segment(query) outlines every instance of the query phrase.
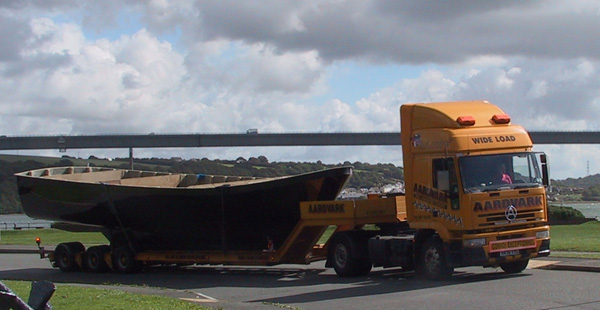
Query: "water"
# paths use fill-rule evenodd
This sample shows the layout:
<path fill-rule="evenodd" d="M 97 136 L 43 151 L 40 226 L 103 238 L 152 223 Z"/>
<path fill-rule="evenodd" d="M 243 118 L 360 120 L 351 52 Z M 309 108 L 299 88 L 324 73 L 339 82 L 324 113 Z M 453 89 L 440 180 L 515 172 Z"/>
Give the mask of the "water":
<path fill-rule="evenodd" d="M 596 202 L 574 203 L 563 203 L 565 204 L 553 203 L 552 202 L 549 204 L 559 205 L 569 207 L 571 207 L 580 211 L 581 211 L 586 218 L 593 218 L 600 219 L 600 202 Z"/>
<path fill-rule="evenodd" d="M 0 214 L 0 230 L 12 230 L 16 228 L 19 229 L 25 229 L 46 228 L 50 228 L 52 222 L 44 220 L 33 219 L 23 214 L 10 214 L 6 215 L 4 214 Z"/>

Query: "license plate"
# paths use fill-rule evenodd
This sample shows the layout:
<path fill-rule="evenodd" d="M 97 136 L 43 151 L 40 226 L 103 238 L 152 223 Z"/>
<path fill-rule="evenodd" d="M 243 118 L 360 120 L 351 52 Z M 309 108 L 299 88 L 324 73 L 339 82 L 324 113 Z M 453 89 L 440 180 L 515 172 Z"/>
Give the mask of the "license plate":
<path fill-rule="evenodd" d="M 519 250 L 513 250 L 511 251 L 504 251 L 499 253 L 499 254 L 501 257 L 508 256 L 518 255 L 519 254 Z"/>
<path fill-rule="evenodd" d="M 529 238 L 523 238 L 506 240 L 492 241 L 489 244 L 489 253 L 502 252 L 508 252 L 517 251 L 523 249 L 536 248 L 536 240 L 534 236 Z"/>

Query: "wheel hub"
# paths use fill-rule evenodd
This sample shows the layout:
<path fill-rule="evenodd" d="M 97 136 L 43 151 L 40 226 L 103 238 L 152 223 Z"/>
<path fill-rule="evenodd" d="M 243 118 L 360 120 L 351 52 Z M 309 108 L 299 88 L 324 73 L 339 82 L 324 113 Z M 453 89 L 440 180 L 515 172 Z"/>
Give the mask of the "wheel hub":
<path fill-rule="evenodd" d="M 439 269 L 440 261 L 440 256 L 438 252 L 434 249 L 430 249 L 426 251 L 425 256 L 425 266 L 430 273 L 434 273 Z"/>
<path fill-rule="evenodd" d="M 335 260 L 337 265 L 341 267 L 345 267 L 347 263 L 348 259 L 348 252 L 346 248 L 344 246 L 338 245 L 335 250 Z"/>

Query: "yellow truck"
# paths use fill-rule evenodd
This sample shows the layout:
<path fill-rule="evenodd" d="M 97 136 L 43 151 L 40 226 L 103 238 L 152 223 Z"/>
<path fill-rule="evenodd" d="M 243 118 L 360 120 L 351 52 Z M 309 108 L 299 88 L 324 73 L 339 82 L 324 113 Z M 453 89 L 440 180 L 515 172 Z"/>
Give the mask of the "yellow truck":
<path fill-rule="evenodd" d="M 101 265 L 120 272 L 138 271 L 140 266 L 156 264 L 210 264 L 271 265 L 289 263 L 306 263 L 326 258 L 326 267 L 333 267 L 339 276 L 358 276 L 368 274 L 373 267 L 400 267 L 405 270 L 414 270 L 427 278 L 438 279 L 450 276 L 455 268 L 468 266 L 501 267 L 506 273 L 518 273 L 525 269 L 530 258 L 550 255 L 550 245 L 547 205 L 545 189 L 549 184 L 546 155 L 532 151 L 532 141 L 523 127 L 511 124 L 511 118 L 499 108 L 486 101 L 463 101 L 421 104 L 403 104 L 400 110 L 405 183 L 405 194 L 346 201 L 328 200 L 302 201 L 294 213 L 295 218 L 282 236 L 271 235 L 260 250 L 233 249 L 231 236 L 226 229 L 213 231 L 224 246 L 209 250 L 135 250 L 136 240 L 119 246 L 113 241 L 101 251 L 86 251 L 83 245 L 73 242 L 60 244 L 54 252 L 42 252 L 42 257 L 49 257 L 53 264 L 65 271 L 80 269 L 99 272 Z M 334 231 L 324 244 L 318 244 L 325 232 L 333 227 Z M 31 193 L 32 189 L 20 188 L 20 192 Z M 271 216 L 266 213 L 256 219 L 263 219 Z M 229 218 L 222 216 L 222 224 Z M 255 208 L 264 205 L 258 201 Z"/>
<path fill-rule="evenodd" d="M 477 265 L 490 266 L 499 265 L 506 273 L 521 272 L 527 265 L 529 258 L 550 255 L 547 203 L 545 189 L 549 184 L 547 162 L 545 154 L 532 152 L 532 142 L 527 132 L 520 126 L 512 125 L 510 117 L 497 107 L 485 101 L 403 105 L 401 110 L 403 157 L 405 170 L 407 217 L 410 227 L 416 230 L 415 241 L 416 260 L 425 275 L 433 278 L 451 274 L 453 267 Z"/>
<path fill-rule="evenodd" d="M 399 266 L 408 270 L 413 269 L 427 278 L 438 279 L 450 276 L 455 268 L 469 266 L 500 267 L 507 273 L 518 273 L 525 269 L 530 258 L 550 255 L 550 247 L 547 204 L 545 189 L 549 184 L 547 161 L 545 154 L 532 152 L 532 142 L 528 134 L 521 126 L 513 125 L 509 116 L 496 106 L 486 101 L 465 101 L 422 104 L 405 104 L 401 106 L 401 123 L 405 184 L 405 196 L 387 197 L 355 202 L 343 209 L 353 210 L 353 229 L 338 231 L 330 238 L 327 266 L 333 267 L 340 276 L 362 275 L 370 271 L 372 266 L 394 267 Z M 364 230 L 364 224 L 374 224 L 378 230 Z"/>

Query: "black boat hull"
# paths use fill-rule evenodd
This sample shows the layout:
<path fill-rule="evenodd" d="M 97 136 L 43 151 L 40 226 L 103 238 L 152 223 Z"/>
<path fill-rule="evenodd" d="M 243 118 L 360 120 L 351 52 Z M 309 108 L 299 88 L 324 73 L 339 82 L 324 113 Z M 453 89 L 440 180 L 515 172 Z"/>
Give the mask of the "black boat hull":
<path fill-rule="evenodd" d="M 209 188 L 195 188 L 128 186 L 100 183 L 78 182 L 17 174 L 20 198 L 25 213 L 30 217 L 70 223 L 100 226 L 112 245 L 131 244 L 137 250 L 255 250 L 266 249 L 270 239 L 277 246 L 282 244 L 300 219 L 299 201 L 334 200 L 352 172 L 351 168 L 343 167 L 267 181 L 237 186 L 224 186 Z"/>

